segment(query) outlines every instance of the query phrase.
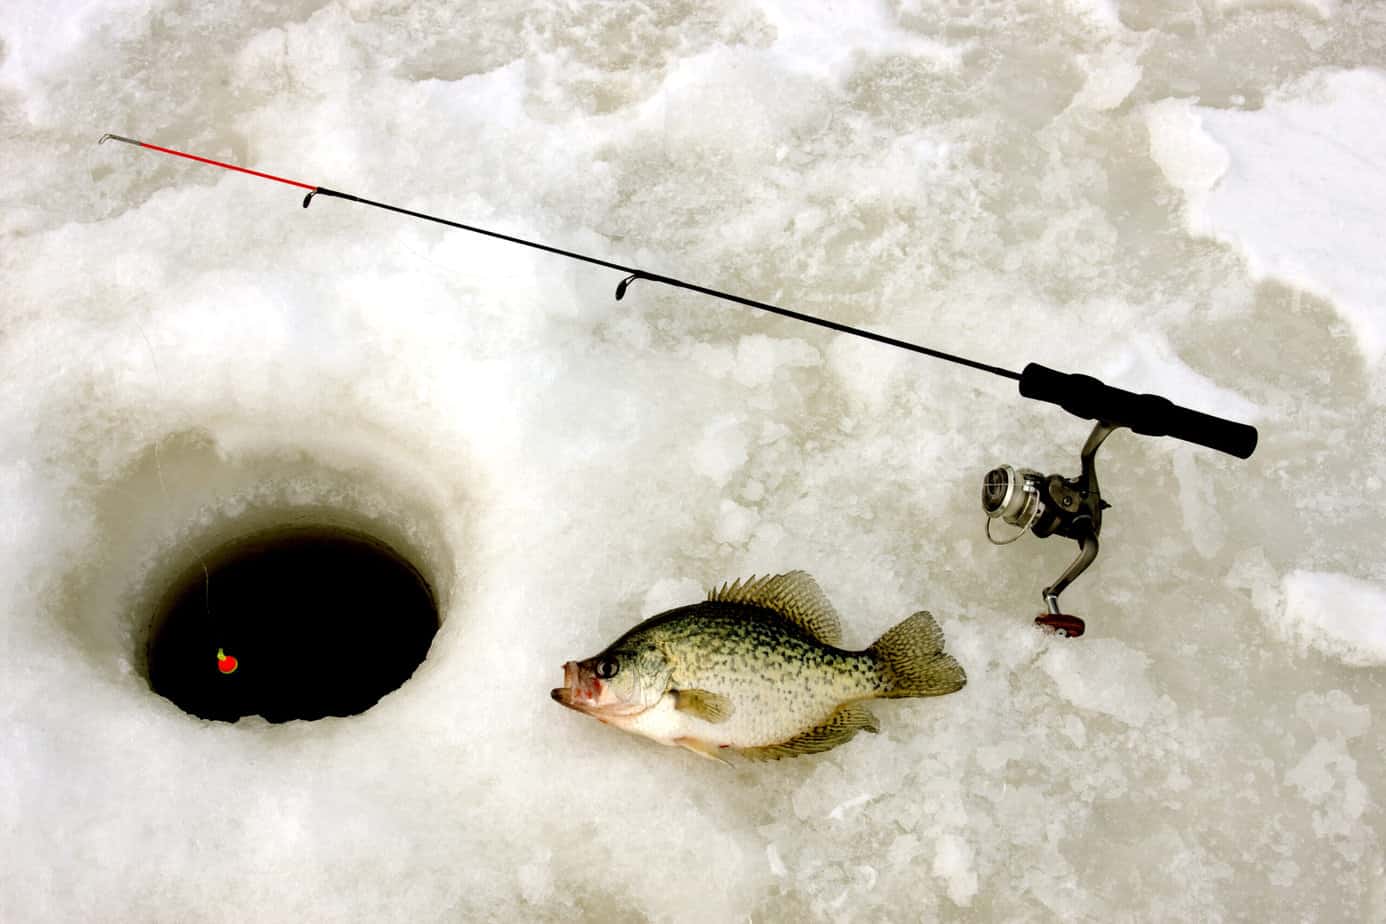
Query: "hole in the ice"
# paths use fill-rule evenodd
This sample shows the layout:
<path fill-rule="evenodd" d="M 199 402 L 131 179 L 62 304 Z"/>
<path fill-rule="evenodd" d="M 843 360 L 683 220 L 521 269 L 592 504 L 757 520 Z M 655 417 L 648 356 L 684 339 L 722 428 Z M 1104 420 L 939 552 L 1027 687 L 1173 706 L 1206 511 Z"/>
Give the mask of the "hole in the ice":
<path fill-rule="evenodd" d="M 148 675 L 152 689 L 194 716 L 229 721 L 256 714 L 271 722 L 354 715 L 369 709 L 383 696 L 400 687 L 423 661 L 440 621 L 432 589 L 417 568 L 387 544 L 366 534 L 337 526 L 295 525 L 255 532 L 225 544 L 186 569 L 172 585 L 154 615 L 148 645 Z"/>

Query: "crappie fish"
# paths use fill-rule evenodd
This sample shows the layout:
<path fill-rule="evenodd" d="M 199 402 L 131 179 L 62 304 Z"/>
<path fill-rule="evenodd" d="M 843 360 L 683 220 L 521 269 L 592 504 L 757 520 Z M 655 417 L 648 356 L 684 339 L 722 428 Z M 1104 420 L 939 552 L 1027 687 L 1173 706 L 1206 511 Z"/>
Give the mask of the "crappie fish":
<path fill-rule="evenodd" d="M 801 570 L 727 585 L 711 593 L 707 601 L 662 612 L 633 627 L 597 656 L 564 664 L 564 686 L 550 693 L 555 701 L 607 724 L 715 759 L 728 749 L 752 759 L 773 759 L 825 751 L 849 741 L 858 731 L 878 732 L 876 719 L 862 702 L 868 699 L 942 695 L 959 690 L 967 681 L 962 667 L 943 650 L 943 634 L 930 613 L 918 612 L 892 628 L 865 651 L 842 649 L 840 619 L 813 578 Z"/>

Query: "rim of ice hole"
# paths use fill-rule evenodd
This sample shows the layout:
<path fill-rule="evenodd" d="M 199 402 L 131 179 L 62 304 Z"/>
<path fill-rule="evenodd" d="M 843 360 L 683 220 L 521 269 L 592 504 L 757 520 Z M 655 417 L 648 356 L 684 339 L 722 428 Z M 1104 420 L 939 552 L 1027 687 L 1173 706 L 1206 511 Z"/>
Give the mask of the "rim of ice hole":
<path fill-rule="evenodd" d="M 405 684 L 426 661 L 432 640 L 444 621 L 455 578 L 456 504 L 444 484 L 389 446 L 361 453 L 362 440 L 335 446 L 300 447 L 271 441 L 228 449 L 203 432 L 172 434 L 131 461 L 118 477 L 102 483 L 93 503 L 91 554 L 75 564 L 69 579 L 67 621 L 79 649 L 98 667 L 120 662 L 152 692 L 164 696 L 191 715 L 226 720 L 259 715 L 272 722 L 360 714 Z M 192 708 L 169 695 L 165 680 L 183 673 L 194 679 L 204 695 L 193 697 Z M 186 619 L 179 645 L 159 640 Z M 195 599 L 178 616 L 180 595 Z"/>

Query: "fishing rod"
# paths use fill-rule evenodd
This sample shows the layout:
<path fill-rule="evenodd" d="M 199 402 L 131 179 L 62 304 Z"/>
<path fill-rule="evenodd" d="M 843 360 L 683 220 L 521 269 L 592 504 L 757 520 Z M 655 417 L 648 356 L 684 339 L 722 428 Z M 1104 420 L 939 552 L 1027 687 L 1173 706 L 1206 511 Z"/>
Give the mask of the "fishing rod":
<path fill-rule="evenodd" d="M 1096 422 L 1080 454 L 1081 475 L 1070 478 L 1002 464 L 984 477 L 982 496 L 987 538 L 996 544 L 1009 544 L 1029 531 L 1042 538 L 1058 534 L 1079 543 L 1079 555 L 1057 580 L 1041 592 L 1047 609 L 1035 622 L 1061 635 L 1076 636 L 1084 632 L 1083 619 L 1061 612 L 1057 597 L 1097 558 L 1102 511 L 1111 505 L 1101 498 L 1095 467 L 1095 453 L 1110 434 L 1121 427 L 1146 436 L 1169 436 L 1245 459 L 1253 454 L 1259 437 L 1254 427 L 1180 406 L 1159 395 L 1135 393 L 1112 387 L 1091 376 L 1062 372 L 1031 362 L 1019 372 L 746 297 L 555 246 L 252 169 L 107 132 L 97 142 L 114 141 L 307 190 L 301 204 L 306 210 L 317 196 L 340 199 L 469 232 L 624 273 L 614 297 L 622 301 L 633 282 L 644 280 L 694 292 L 1017 381 L 1020 396 L 1057 405 L 1075 416 Z M 1020 531 L 1004 541 L 991 537 L 991 523 L 996 518 L 1018 527 Z"/>

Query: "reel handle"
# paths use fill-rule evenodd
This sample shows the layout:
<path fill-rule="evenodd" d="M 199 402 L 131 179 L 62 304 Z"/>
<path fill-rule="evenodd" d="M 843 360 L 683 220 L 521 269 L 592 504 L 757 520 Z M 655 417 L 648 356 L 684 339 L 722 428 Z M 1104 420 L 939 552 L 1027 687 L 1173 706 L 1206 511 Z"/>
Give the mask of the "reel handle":
<path fill-rule="evenodd" d="M 1039 615 L 1034 621 L 1039 627 L 1062 637 L 1075 638 L 1083 635 L 1085 631 L 1085 622 L 1079 617 L 1068 614 L 1046 612 Z"/>
<path fill-rule="evenodd" d="M 1025 365 L 1018 383 L 1021 396 L 1056 404 L 1078 417 L 1126 427 L 1139 434 L 1154 436 L 1170 436 L 1223 452 L 1244 459 L 1251 456 L 1257 446 L 1258 434 L 1253 426 L 1220 418 L 1177 405 L 1162 396 L 1135 393 L 1112 387 L 1091 376 L 1060 372 L 1036 363 Z"/>

